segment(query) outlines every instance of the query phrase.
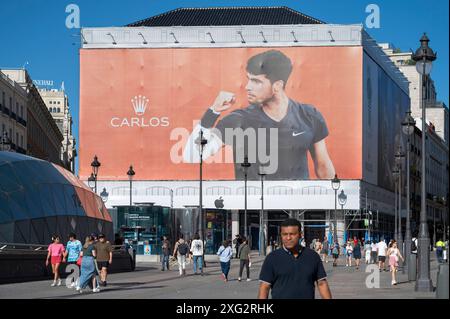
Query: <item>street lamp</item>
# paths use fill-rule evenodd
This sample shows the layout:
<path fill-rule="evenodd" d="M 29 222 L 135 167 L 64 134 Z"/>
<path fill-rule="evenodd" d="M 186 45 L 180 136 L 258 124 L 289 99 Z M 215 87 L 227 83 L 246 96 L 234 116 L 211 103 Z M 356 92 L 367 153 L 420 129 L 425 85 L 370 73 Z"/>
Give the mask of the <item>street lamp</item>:
<path fill-rule="evenodd" d="M 265 244 L 264 231 L 263 226 L 264 206 L 264 176 L 268 174 L 266 174 L 263 166 L 260 166 L 258 175 L 260 175 L 261 179 L 261 206 L 259 226 L 259 256 L 264 255 L 264 257 L 266 253 Z"/>
<path fill-rule="evenodd" d="M 203 174 L 202 170 L 203 164 L 203 151 L 205 146 L 208 142 L 204 137 L 203 130 L 200 130 L 199 134 L 199 138 L 194 142 L 200 146 L 199 150 L 200 156 L 200 176 L 199 184 L 200 182 L 199 200 L 200 216 L 201 220 L 202 236 L 202 240 L 204 244 L 203 251 L 203 263 L 204 267 L 206 265 L 204 256 L 206 247 L 205 229 L 206 227 L 206 219 L 203 213 L 203 200 L 202 195 L 203 191 L 202 190 Z"/>
<path fill-rule="evenodd" d="M 402 178 L 403 160 L 405 156 L 405 155 L 402 149 L 401 145 L 399 145 L 395 157 L 397 164 L 399 172 L 399 181 L 398 186 L 399 184 L 398 191 L 399 192 L 398 199 L 398 237 L 397 242 L 398 240 L 398 246 L 401 250 L 403 253 L 403 244 L 402 223 L 402 187 L 403 185 Z"/>
<path fill-rule="evenodd" d="M 247 240 L 248 233 L 247 232 L 247 178 L 248 170 L 251 165 L 248 161 L 248 156 L 245 156 L 244 161 L 241 165 L 243 169 L 244 173 L 245 187 L 245 203 L 244 222 L 244 235 Z"/>
<path fill-rule="evenodd" d="M 437 202 L 438 197 L 435 194 L 433 197 L 433 201 L 435 205 L 435 207 L 433 207 L 433 240 L 432 245 L 434 246 L 436 243 L 436 217 L 435 219 L 436 205 L 438 204 L 438 200 Z"/>
<path fill-rule="evenodd" d="M 399 234 L 398 233 L 398 211 L 397 213 L 398 207 L 398 195 L 397 197 L 398 188 L 399 182 L 398 184 L 400 173 L 400 171 L 397 164 L 392 172 L 394 178 L 395 184 L 395 189 L 394 193 L 395 197 L 394 212 L 394 219 L 395 223 L 394 230 L 394 239 L 398 241 Z"/>
<path fill-rule="evenodd" d="M 338 199 L 339 203 L 341 206 L 341 210 L 344 217 L 344 229 L 345 233 L 347 231 L 345 223 L 345 217 L 344 208 L 343 210 L 345 203 L 346 205 L 347 200 L 347 196 L 344 192 L 344 190 L 341 190 L 340 194 L 338 195 Z"/>
<path fill-rule="evenodd" d="M 135 174 L 135 170 L 134 172 L 133 167 L 131 164 L 127 173 L 130 184 L 130 205 L 128 206 L 132 206 L 132 181 Z"/>
<path fill-rule="evenodd" d="M 88 185 L 91 189 L 93 192 L 95 188 L 95 183 L 96 183 L 94 174 L 92 172 L 88 179 Z"/>
<path fill-rule="evenodd" d="M 98 158 L 95 154 L 94 159 L 95 160 L 91 163 L 92 171 L 91 177 L 95 178 L 94 179 L 94 192 L 97 193 L 97 181 L 99 166 L 100 168 L 101 164 L 98 160 Z"/>
<path fill-rule="evenodd" d="M 422 135 L 421 160 L 422 164 L 421 175 L 421 202 L 420 221 L 418 241 L 418 277 L 416 281 L 415 290 L 418 291 L 430 292 L 433 288 L 430 276 L 430 241 L 427 221 L 426 204 L 426 111 L 425 94 L 427 77 L 431 71 L 432 65 L 432 61 L 436 60 L 436 56 L 432 49 L 428 45 L 429 40 L 425 33 L 420 40 L 421 45 L 412 56 L 412 58 L 416 63 L 416 68 L 418 72 L 422 77 Z"/>
<path fill-rule="evenodd" d="M 8 137 L 8 133 L 5 131 L 3 131 L 3 133 L 1 137 L 0 142 L 1 147 L 0 150 L 3 151 L 10 151 L 11 147 L 11 141 Z"/>
<path fill-rule="evenodd" d="M 109 194 L 106 190 L 106 188 L 103 188 L 103 190 L 100 194 L 101 200 L 102 198 L 103 203 L 106 203 L 108 199 Z"/>
<path fill-rule="evenodd" d="M 340 187 L 340 180 L 337 176 L 337 174 L 335 174 L 335 176 L 331 181 L 332 188 L 335 192 L 335 208 L 334 213 L 335 217 L 334 230 L 334 238 L 333 243 L 334 243 L 338 242 L 337 231 L 337 191 Z M 345 221 L 345 213 L 344 215 L 344 223 Z"/>
<path fill-rule="evenodd" d="M 407 213 L 406 218 L 405 243 L 405 249 L 404 253 L 405 257 L 404 267 L 405 273 L 409 265 L 410 258 L 411 252 L 411 242 L 412 238 L 411 234 L 410 215 L 411 214 L 410 209 L 410 153 L 411 149 L 410 142 L 410 137 L 414 132 L 416 122 L 411 115 L 411 111 L 408 111 L 404 120 L 402 124 L 403 133 L 407 136 L 406 165 L 406 191 L 407 195 L 406 202 L 406 209 Z"/>
<path fill-rule="evenodd" d="M 339 203 L 341 206 L 341 210 L 343 210 L 343 208 L 347 201 L 347 196 L 344 191 L 345 190 L 341 190 L 340 194 L 338 195 L 338 199 Z"/>

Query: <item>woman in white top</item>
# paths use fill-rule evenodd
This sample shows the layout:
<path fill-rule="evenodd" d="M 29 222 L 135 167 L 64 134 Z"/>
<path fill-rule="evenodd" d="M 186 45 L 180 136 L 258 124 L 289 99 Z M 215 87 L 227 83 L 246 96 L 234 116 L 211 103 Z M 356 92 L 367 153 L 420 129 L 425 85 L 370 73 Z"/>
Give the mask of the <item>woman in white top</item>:
<path fill-rule="evenodd" d="M 398 270 L 398 259 L 401 258 L 403 262 L 405 260 L 404 259 L 399 250 L 397 246 L 397 242 L 393 240 L 391 247 L 387 250 L 387 255 L 389 259 L 389 263 L 391 270 L 392 279 L 391 283 L 392 285 L 396 285 L 397 284 L 396 277 L 396 273 Z"/>
<path fill-rule="evenodd" d="M 369 241 L 367 241 L 364 247 L 365 253 L 365 263 L 368 264 L 371 262 L 371 250 L 372 252 L 371 242 Z"/>
<path fill-rule="evenodd" d="M 353 247 L 350 241 L 348 241 L 346 247 L 346 266 L 350 266 L 351 268 L 352 264 L 353 248 Z"/>

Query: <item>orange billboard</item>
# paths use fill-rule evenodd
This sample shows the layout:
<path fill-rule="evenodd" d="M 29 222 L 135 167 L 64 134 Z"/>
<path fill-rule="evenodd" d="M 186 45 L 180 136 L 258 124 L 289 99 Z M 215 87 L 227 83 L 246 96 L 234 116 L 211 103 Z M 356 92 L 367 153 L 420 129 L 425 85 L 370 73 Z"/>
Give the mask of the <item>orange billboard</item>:
<path fill-rule="evenodd" d="M 262 169 L 268 179 L 278 180 L 329 179 L 336 173 L 343 179 L 362 179 L 362 124 L 363 80 L 362 75 L 363 47 L 282 47 L 276 48 L 177 48 L 145 49 L 81 49 L 80 54 L 80 145 L 79 150 L 81 179 L 87 179 L 92 170 L 90 165 L 94 156 L 98 156 L 101 166 L 98 176 L 99 180 L 125 180 L 129 165 L 133 165 L 137 180 L 195 180 L 199 178 L 200 153 L 203 161 L 203 178 L 211 180 L 228 180 L 241 179 L 245 173 L 241 164 L 246 159 L 251 165 L 247 170 L 248 179 L 258 179 Z"/>

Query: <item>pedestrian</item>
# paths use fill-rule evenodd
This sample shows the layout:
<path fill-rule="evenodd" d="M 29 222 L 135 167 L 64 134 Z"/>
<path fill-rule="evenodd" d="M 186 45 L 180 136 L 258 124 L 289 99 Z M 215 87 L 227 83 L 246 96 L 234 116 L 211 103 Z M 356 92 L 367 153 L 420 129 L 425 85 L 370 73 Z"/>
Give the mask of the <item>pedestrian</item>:
<path fill-rule="evenodd" d="M 438 262 L 439 263 L 443 263 L 443 254 L 445 246 L 445 244 L 440 238 L 436 243 L 435 248 L 436 246 L 436 255 Z"/>
<path fill-rule="evenodd" d="M 386 271 L 385 266 L 386 255 L 387 247 L 386 242 L 385 242 L 383 237 L 382 237 L 377 245 L 377 253 L 378 257 L 379 269 L 380 273 L 383 269 Z"/>
<path fill-rule="evenodd" d="M 240 265 L 238 281 L 240 282 L 241 280 L 244 267 L 246 268 L 247 277 L 247 281 L 251 281 L 250 276 L 250 248 L 248 244 L 248 240 L 244 237 L 241 246 L 240 245 L 238 256 L 239 254 Z"/>
<path fill-rule="evenodd" d="M 78 274 L 79 272 L 79 267 L 77 263 L 80 257 L 83 248 L 81 243 L 80 241 L 76 239 L 76 234 L 70 232 L 69 237 L 69 241 L 67 242 L 66 249 L 64 256 L 63 262 L 67 260 L 68 265 L 75 265 L 78 269 Z M 78 286 L 78 284 L 79 278 L 75 279 L 75 277 L 72 283 L 67 283 L 67 287 L 69 288 L 73 288 L 77 286 Z"/>
<path fill-rule="evenodd" d="M 400 252 L 399 248 L 398 250 L 397 242 L 394 240 L 392 243 L 391 247 L 388 249 L 387 254 L 389 257 L 389 264 L 392 278 L 391 285 L 396 285 L 397 283 L 396 278 L 396 274 L 398 270 L 398 263 L 399 257 L 403 261 L 405 260 L 404 259 Z"/>
<path fill-rule="evenodd" d="M 99 285 L 106 287 L 107 285 L 107 281 L 108 269 L 112 262 L 112 247 L 110 242 L 105 240 L 105 234 L 98 234 L 98 241 L 95 245 L 96 256 L 96 260 L 98 267 L 99 272 L 100 270 L 100 279 Z"/>
<path fill-rule="evenodd" d="M 64 245 L 60 243 L 60 236 L 55 234 L 52 238 L 53 242 L 48 247 L 48 252 L 46 262 L 47 267 L 51 262 L 52 272 L 54 275 L 54 279 L 51 285 L 52 287 L 57 286 L 61 286 L 61 281 L 59 273 L 59 267 L 62 262 L 65 251 Z"/>
<path fill-rule="evenodd" d="M 170 250 L 170 243 L 167 237 L 168 236 L 163 236 L 162 240 L 161 251 L 161 271 L 165 271 L 165 269 L 170 270 L 169 264 Z"/>
<path fill-rule="evenodd" d="M 350 266 L 351 267 L 352 267 L 352 263 L 353 249 L 352 243 L 350 240 L 348 240 L 345 248 L 346 250 L 345 254 L 346 258 L 346 267 Z"/>
<path fill-rule="evenodd" d="M 378 256 L 377 255 L 377 244 L 374 239 L 371 244 L 371 263 L 376 263 L 377 261 Z"/>
<path fill-rule="evenodd" d="M 310 245 L 310 249 L 315 250 L 315 245 L 316 239 L 314 238 L 311 243 Z"/>
<path fill-rule="evenodd" d="M 228 240 L 224 240 L 221 247 L 219 249 L 217 253 L 218 257 L 219 256 L 222 273 L 222 275 L 224 282 L 228 282 L 228 274 L 230 269 L 232 254 L 232 249 L 230 244 Z"/>
<path fill-rule="evenodd" d="M 200 271 L 200 273 L 203 277 L 203 251 L 204 247 L 203 242 L 198 234 L 195 234 L 192 241 L 190 249 L 193 257 L 193 267 L 194 275 L 197 275 L 197 267 L 199 267 Z"/>
<path fill-rule="evenodd" d="M 338 259 L 340 254 L 340 246 L 338 242 L 336 241 L 333 245 L 332 253 L 333 257 L 333 267 L 337 267 L 338 263 Z"/>
<path fill-rule="evenodd" d="M 364 250 L 365 254 L 365 262 L 366 264 L 370 264 L 371 262 L 371 256 L 372 250 L 371 241 L 369 240 L 365 242 Z"/>
<path fill-rule="evenodd" d="M 356 242 L 356 244 L 353 248 L 353 257 L 355 260 L 356 266 L 356 270 L 358 270 L 360 265 L 361 256 L 361 252 L 362 248 L 361 243 L 358 239 Z"/>
<path fill-rule="evenodd" d="M 317 286 L 322 299 L 331 299 L 331 293 L 326 278 L 326 273 L 320 258 L 314 251 L 308 248 L 303 248 L 299 243 L 301 231 L 301 223 L 296 219 L 285 219 L 281 224 L 281 228 L 282 248 L 276 250 L 266 257 L 262 266 L 259 278 L 260 282 L 258 297 L 260 299 L 268 299 L 270 290 L 273 299 L 315 299 L 315 287 Z"/>
<path fill-rule="evenodd" d="M 322 262 L 328 263 L 328 253 L 330 246 L 329 248 L 329 243 L 327 237 L 325 236 L 323 241 L 322 244 L 321 255 L 322 253 Z"/>
<path fill-rule="evenodd" d="M 189 247 L 185 240 L 184 239 L 182 234 L 179 239 L 176 243 L 174 249 L 173 255 L 177 260 L 179 268 L 179 275 L 182 276 L 186 275 L 186 255 L 188 255 L 189 251 Z"/>
<path fill-rule="evenodd" d="M 83 246 L 83 250 L 81 254 L 82 258 L 81 267 L 81 273 L 79 282 L 79 286 L 75 289 L 81 293 L 82 293 L 84 288 L 86 288 L 91 281 L 93 287 L 92 291 L 95 293 L 100 291 L 96 278 L 97 274 L 94 257 L 96 257 L 95 245 L 95 241 L 93 236 L 87 236 L 85 242 Z"/>
<path fill-rule="evenodd" d="M 316 239 L 315 245 L 314 249 L 319 256 L 320 256 L 320 255 L 322 248 L 322 242 L 321 244 L 320 239 Z"/>
<path fill-rule="evenodd" d="M 235 246 L 236 254 L 236 258 L 240 258 L 238 256 L 239 245 L 240 246 L 242 240 L 240 234 L 236 234 L 235 237 L 234 241 L 233 239 L 233 243 Z"/>

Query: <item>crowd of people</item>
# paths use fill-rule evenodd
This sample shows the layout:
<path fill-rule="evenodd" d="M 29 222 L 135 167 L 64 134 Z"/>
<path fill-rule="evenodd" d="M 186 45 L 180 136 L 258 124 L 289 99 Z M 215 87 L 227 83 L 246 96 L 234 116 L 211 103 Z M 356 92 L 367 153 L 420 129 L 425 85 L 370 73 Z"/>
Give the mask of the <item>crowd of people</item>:
<path fill-rule="evenodd" d="M 65 247 L 61 242 L 61 237 L 57 235 L 52 236 L 52 242 L 49 246 L 46 261 L 47 266 L 51 263 L 53 278 L 52 287 L 57 286 L 61 286 L 62 282 L 60 277 L 59 270 L 62 263 L 66 263 L 77 267 L 79 276 L 70 277 L 71 281 L 66 283 L 67 288 L 74 288 L 81 294 L 85 288 L 90 285 L 93 292 L 100 292 L 100 286 L 107 287 L 107 281 L 108 269 L 112 262 L 112 247 L 111 242 L 107 241 L 104 234 L 98 235 L 94 233 L 86 237 L 84 245 L 77 239 L 75 234 L 71 233 Z"/>

